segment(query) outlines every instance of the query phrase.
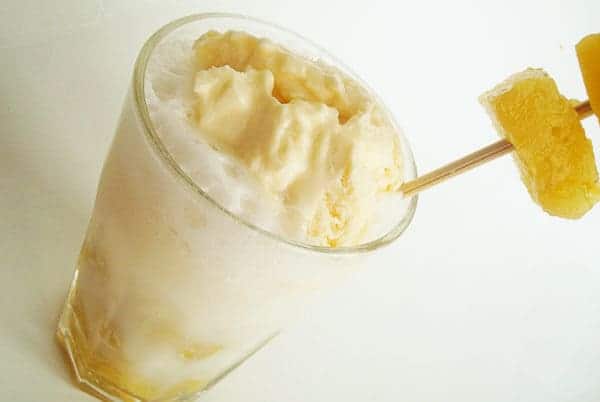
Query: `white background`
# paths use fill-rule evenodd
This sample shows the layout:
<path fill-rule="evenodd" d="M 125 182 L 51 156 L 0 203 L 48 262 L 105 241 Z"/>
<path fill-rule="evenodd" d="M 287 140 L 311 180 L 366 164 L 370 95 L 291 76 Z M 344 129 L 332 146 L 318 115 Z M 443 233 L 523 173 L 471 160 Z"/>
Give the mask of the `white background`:
<path fill-rule="evenodd" d="M 586 98 L 573 47 L 583 34 L 600 30 L 600 1 L 411 2 L 302 0 L 286 4 L 282 1 L 238 1 L 2 0 L 0 10 L 0 401 L 88 401 L 93 399 L 74 387 L 52 335 L 92 206 L 101 165 L 114 130 L 135 57 L 146 36 L 171 19 L 195 12 L 224 11 L 244 13 L 284 25 L 319 43 L 348 64 L 381 95 L 404 128 L 412 144 L 420 171 L 428 170 L 497 139 L 476 97 L 513 72 L 532 65 L 547 68 L 567 97 Z M 530 201 L 510 158 L 504 158 L 422 194 L 415 219 L 406 234 L 381 254 L 379 262 L 360 274 L 321 305 L 200 399 L 213 402 L 450 401 L 594 402 L 600 400 L 600 206 L 576 223 L 549 217 Z M 584 123 L 599 152 L 600 131 L 592 118 Z"/>

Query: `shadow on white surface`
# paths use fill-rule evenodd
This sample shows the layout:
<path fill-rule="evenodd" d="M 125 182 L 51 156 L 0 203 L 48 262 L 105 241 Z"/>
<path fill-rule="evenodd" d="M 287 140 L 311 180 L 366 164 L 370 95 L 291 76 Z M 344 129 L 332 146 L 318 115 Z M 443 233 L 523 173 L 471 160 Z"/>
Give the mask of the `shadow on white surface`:
<path fill-rule="evenodd" d="M 73 174 L 68 171 L 57 170 L 59 156 L 45 147 L 45 140 L 33 145 L 21 142 L 28 136 L 20 125 L 27 125 L 27 116 L 23 116 L 13 125 L 4 123 L 3 127 L 12 136 L 3 136 L 0 143 L 2 154 L 0 161 L 0 171 L 11 173 L 3 175 L 1 187 L 11 189 L 2 196 L 2 210 L 7 212 L 3 218 L 8 234 L 2 245 L 4 257 L 8 257 L 8 265 L 0 274 L 2 285 L 3 311 L 0 328 L 3 341 L 0 348 L 3 359 L 11 360 L 15 370 L 27 370 L 32 377 L 47 381 L 52 378 L 70 382 L 70 375 L 53 336 L 66 291 L 64 279 L 72 274 L 79 244 L 89 211 L 89 198 L 81 191 L 85 186 L 68 186 L 69 181 L 62 178 Z M 7 387 L 18 387 L 24 384 L 12 381 Z"/>

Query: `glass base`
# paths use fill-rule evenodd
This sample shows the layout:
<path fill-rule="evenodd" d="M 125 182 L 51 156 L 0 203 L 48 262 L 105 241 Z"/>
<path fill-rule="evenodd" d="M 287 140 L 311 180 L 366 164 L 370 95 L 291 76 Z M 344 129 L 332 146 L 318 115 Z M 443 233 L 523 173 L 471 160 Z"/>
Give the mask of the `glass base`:
<path fill-rule="evenodd" d="M 77 382 L 82 390 L 105 401 L 141 402 L 146 401 L 165 402 L 169 401 L 178 402 L 185 402 L 197 400 L 201 393 L 205 392 L 224 378 L 232 371 L 261 349 L 279 333 L 275 333 L 257 345 L 233 364 L 209 381 L 193 380 L 186 381 L 166 391 L 158 398 L 151 398 L 143 396 L 141 392 L 153 393 L 152 385 L 145 383 L 141 380 L 127 375 L 112 367 L 108 363 L 99 361 L 86 350 L 84 324 L 78 317 L 75 299 L 77 276 L 76 271 L 66 303 L 60 317 L 56 335 L 65 352 L 72 367 Z M 139 394 L 131 390 L 132 388 L 142 390 Z"/>
<path fill-rule="evenodd" d="M 174 389 L 167 391 L 159 398 L 150 398 L 139 395 L 120 385 L 115 380 L 128 385 L 135 389 L 142 389 L 146 390 L 154 388 L 150 385 L 126 375 L 108 364 L 100 361 L 92 356 L 89 351 L 85 349 L 86 339 L 83 322 L 78 318 L 75 299 L 77 276 L 76 272 L 63 310 L 60 317 L 56 335 L 59 342 L 63 347 L 71 364 L 76 380 L 82 390 L 102 400 L 119 402 L 166 401 L 172 401 L 183 402 L 196 400 L 200 393 L 216 382 L 209 383 L 205 381 L 190 381 L 179 385 Z"/>
<path fill-rule="evenodd" d="M 58 328 L 56 334 L 57 338 L 67 355 L 75 376 L 75 378 L 82 390 L 90 394 L 103 400 L 110 401 L 139 402 L 144 401 L 144 399 L 125 390 L 108 380 L 103 376 L 98 375 L 88 364 L 87 354 L 82 349 L 82 342 L 78 341 L 85 338 L 82 324 L 76 314 L 72 303 L 74 299 L 75 287 L 77 280 L 77 272 L 76 272 L 64 307 L 59 320 Z"/>
<path fill-rule="evenodd" d="M 119 401 L 134 402 L 143 401 L 143 399 L 127 392 L 101 377 L 95 375 L 93 371 L 86 366 L 86 362 L 77 351 L 78 347 L 71 334 L 71 330 L 67 327 L 60 325 L 56 334 L 59 342 L 62 346 L 67 355 L 75 376 L 76 381 L 82 390 L 102 400 L 111 401 Z M 66 320 L 72 320 L 73 313 L 69 306 L 65 310 L 70 309 L 70 312 L 64 311 L 61 317 L 61 325 L 64 317 L 70 317 Z"/>

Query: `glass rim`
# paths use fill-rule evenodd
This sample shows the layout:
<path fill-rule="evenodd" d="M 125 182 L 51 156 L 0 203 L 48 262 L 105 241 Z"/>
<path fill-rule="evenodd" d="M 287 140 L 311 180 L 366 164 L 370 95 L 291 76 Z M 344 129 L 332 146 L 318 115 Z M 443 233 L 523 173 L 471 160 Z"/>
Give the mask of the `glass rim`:
<path fill-rule="evenodd" d="M 395 128 L 403 146 L 403 154 L 409 158 L 403 161 L 409 164 L 412 171 L 417 172 L 414 157 L 409 143 L 391 113 L 375 92 L 350 69 L 329 52 L 303 36 L 276 24 L 259 19 L 235 13 L 197 13 L 171 21 L 157 30 L 146 40 L 135 61 L 132 85 L 135 107 L 136 111 L 142 122 L 144 134 L 161 161 L 174 175 L 178 179 L 196 195 L 207 201 L 238 223 L 243 225 L 259 234 L 296 248 L 319 253 L 332 254 L 354 254 L 372 251 L 388 245 L 399 237 L 404 232 L 411 222 L 415 214 L 418 196 L 411 196 L 407 210 L 400 221 L 384 234 L 371 241 L 354 246 L 333 247 L 321 246 L 295 240 L 262 228 L 226 208 L 207 193 L 188 175 L 167 149 L 160 137 L 151 120 L 145 95 L 145 78 L 147 65 L 155 47 L 164 38 L 178 28 L 190 23 L 206 19 L 225 19 L 244 20 L 274 28 L 303 42 L 322 53 L 335 62 L 334 66 L 340 66 L 348 73 L 382 105 Z"/>

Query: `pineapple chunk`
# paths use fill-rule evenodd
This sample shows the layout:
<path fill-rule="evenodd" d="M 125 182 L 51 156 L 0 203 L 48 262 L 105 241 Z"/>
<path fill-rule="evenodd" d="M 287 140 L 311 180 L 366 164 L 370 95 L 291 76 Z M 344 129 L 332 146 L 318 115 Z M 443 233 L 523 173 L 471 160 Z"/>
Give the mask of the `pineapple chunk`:
<path fill-rule="evenodd" d="M 479 99 L 490 115 L 500 135 L 508 140 L 515 148 L 514 156 L 521 173 L 521 177 L 534 201 L 551 215 L 574 219 L 583 216 L 600 198 L 600 186 L 591 142 L 586 136 L 577 114 L 568 100 L 560 94 L 553 79 L 540 69 L 528 69 L 510 77 L 495 88 L 483 94 Z"/>
<path fill-rule="evenodd" d="M 576 46 L 576 50 L 584 82 L 592 109 L 600 121 L 600 33 L 589 35 L 582 39 Z"/>

